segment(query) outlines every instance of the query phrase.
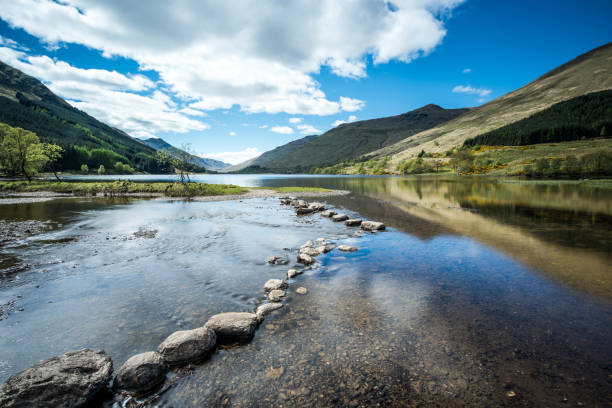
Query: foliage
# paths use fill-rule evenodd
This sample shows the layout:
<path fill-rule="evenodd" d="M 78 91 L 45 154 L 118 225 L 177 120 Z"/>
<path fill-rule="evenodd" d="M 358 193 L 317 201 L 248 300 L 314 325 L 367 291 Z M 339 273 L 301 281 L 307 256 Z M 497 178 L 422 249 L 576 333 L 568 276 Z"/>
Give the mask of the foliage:
<path fill-rule="evenodd" d="M 601 150 L 600 151 L 584 155 L 579 159 L 574 155 L 569 155 L 564 158 L 557 157 L 553 158 L 547 158 L 545 157 L 537 159 L 533 165 L 529 164 L 524 167 L 524 174 L 531 177 L 552 176 L 607 176 L 612 175 L 612 151 Z"/>
<path fill-rule="evenodd" d="M 411 174 L 420 174 L 430 172 L 433 170 L 432 166 L 428 163 L 421 158 L 423 157 L 418 157 L 414 159 L 407 160 L 400 164 L 398 169 L 400 174 L 406 175 Z"/>
<path fill-rule="evenodd" d="M 89 172 L 89 168 L 87 164 L 82 164 L 80 170 L 83 173 L 87 173 Z"/>
<path fill-rule="evenodd" d="M 118 174 L 130 174 L 134 173 L 134 169 L 130 166 L 128 164 L 117 161 L 113 166 L 115 170 Z"/>
<path fill-rule="evenodd" d="M 608 129 L 612 129 L 612 91 L 608 90 L 580 96 L 554 105 L 529 117 L 465 141 L 464 146 L 474 147 L 478 145 L 511 145 L 515 146 L 586 139 L 612 136 Z"/>
<path fill-rule="evenodd" d="M 39 181 L 35 180 L 30 183 L 15 181 L 8 181 L 0 182 L 0 191 L 7 192 L 21 192 L 48 191 L 60 193 L 71 193 L 77 195 L 91 195 L 100 194 L 111 195 L 137 193 L 162 194 L 166 196 L 177 197 L 211 196 L 216 195 L 242 194 L 248 191 L 247 189 L 232 185 L 197 183 L 164 183 L 160 182 L 152 183 L 147 183 L 133 182 L 128 180 L 109 182 L 65 182 Z"/>
<path fill-rule="evenodd" d="M 104 165 L 101 164 L 98 169 L 97 172 L 100 176 L 101 175 L 105 174 L 106 170 Z"/>
<path fill-rule="evenodd" d="M 30 181 L 32 177 L 44 168 L 47 163 L 56 161 L 61 153 L 59 146 L 40 143 L 39 139 L 36 134 L 21 128 L 15 128 L 4 124 L 0 124 L 0 170 L 10 176 L 21 176 L 25 177 Z"/>

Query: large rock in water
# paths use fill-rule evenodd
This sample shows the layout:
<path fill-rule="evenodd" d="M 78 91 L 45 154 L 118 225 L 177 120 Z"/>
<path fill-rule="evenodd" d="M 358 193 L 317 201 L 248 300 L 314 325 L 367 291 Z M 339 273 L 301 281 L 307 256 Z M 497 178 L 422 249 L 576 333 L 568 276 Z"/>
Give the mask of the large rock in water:
<path fill-rule="evenodd" d="M 88 349 L 82 349 L 43 361 L 19 373 L 12 375 L 0 388 L 0 406 L 4 408 L 33 407 L 47 407 L 51 408 L 72 407 L 85 407 L 105 385 L 110 380 L 112 373 L 112 360 L 102 351 L 96 351 Z"/>
<path fill-rule="evenodd" d="M 363 221 L 361 224 L 361 229 L 367 231 L 372 231 L 370 232 L 381 230 L 385 230 L 386 226 L 382 222 L 370 221 Z"/>
<path fill-rule="evenodd" d="M 264 290 L 269 291 L 286 288 L 288 286 L 287 282 L 284 281 L 280 279 L 269 279 L 264 285 Z"/>
<path fill-rule="evenodd" d="M 264 320 L 264 317 L 273 311 L 282 308 L 284 305 L 281 303 L 267 303 L 259 306 L 256 310 L 256 314 L 260 322 Z"/>
<path fill-rule="evenodd" d="M 311 257 L 315 257 L 319 255 L 320 253 L 315 249 L 311 247 L 304 247 L 299 250 L 299 254 L 303 255 L 307 255 Z"/>
<path fill-rule="evenodd" d="M 358 219 L 349 219 L 345 221 L 345 225 L 348 226 L 359 226 L 362 222 L 362 220 Z"/>
<path fill-rule="evenodd" d="M 170 366 L 174 366 L 187 363 L 193 361 L 199 360 L 207 356 L 216 347 L 216 336 L 215 332 L 207 328 L 201 327 L 191 330 L 177 331 L 173 333 L 168 337 L 159 345 L 157 350 L 164 359 Z"/>
<path fill-rule="evenodd" d="M 336 214 L 338 215 L 334 215 L 331 217 L 333 222 L 339 222 L 344 221 L 349 219 L 348 215 L 344 214 Z"/>
<path fill-rule="evenodd" d="M 314 258 L 307 254 L 303 253 L 300 252 L 297 257 L 297 262 L 306 265 L 310 265 L 314 263 L 315 262 Z"/>
<path fill-rule="evenodd" d="M 153 351 L 149 351 L 130 357 L 121 367 L 117 373 L 115 378 L 114 387 L 119 390 L 134 394 L 140 395 L 145 394 L 153 390 L 164 382 L 168 368 L 167 364 L 161 355 L 157 352 Z"/>
<path fill-rule="evenodd" d="M 321 212 L 321 216 L 330 218 L 331 217 L 337 214 L 336 212 L 329 210 L 325 210 Z"/>
<path fill-rule="evenodd" d="M 239 341 L 241 342 L 250 340 L 252 338 L 258 322 L 257 315 L 253 313 L 241 312 L 230 312 L 228 313 L 222 313 L 212 316 L 204 326 L 213 330 L 214 330 L 219 341 Z"/>

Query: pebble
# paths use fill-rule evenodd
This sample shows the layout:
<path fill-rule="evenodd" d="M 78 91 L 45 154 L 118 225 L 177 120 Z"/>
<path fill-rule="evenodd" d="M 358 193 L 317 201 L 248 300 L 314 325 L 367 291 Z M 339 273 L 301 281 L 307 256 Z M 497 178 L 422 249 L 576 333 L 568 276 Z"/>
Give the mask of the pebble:
<path fill-rule="evenodd" d="M 304 295 L 308 293 L 308 289 L 304 287 L 300 287 L 296 289 L 296 293 Z"/>

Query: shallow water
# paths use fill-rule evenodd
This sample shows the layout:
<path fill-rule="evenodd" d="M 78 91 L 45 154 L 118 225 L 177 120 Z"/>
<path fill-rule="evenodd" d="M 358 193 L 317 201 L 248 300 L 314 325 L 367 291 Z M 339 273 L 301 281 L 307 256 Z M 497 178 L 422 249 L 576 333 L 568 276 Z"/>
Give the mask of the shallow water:
<path fill-rule="evenodd" d="M 62 199 L 36 203 L 0 205 L 3 220 L 46 220 L 43 232 L 6 243 L 0 249 L 3 271 L 0 280 L 0 304 L 14 301 L 0 321 L 0 380 L 42 359 L 83 347 L 106 349 L 117 368 L 132 354 L 153 349 L 174 330 L 201 326 L 210 315 L 224 311 L 251 311 L 264 300 L 263 283 L 270 278 L 283 276 L 288 267 L 266 265 L 267 256 L 287 254 L 293 262 L 299 245 L 320 236 L 361 248 L 353 254 L 334 251 L 319 257 L 317 266 L 291 281 L 286 307 L 267 317 L 248 346 L 219 349 L 208 362 L 193 367 L 152 404 L 169 407 L 198 406 L 328 406 L 332 405 L 545 406 L 608 406 L 612 401 L 612 271 L 611 246 L 612 191 L 566 183 L 556 185 L 388 177 L 204 176 L 202 181 L 254 186 L 299 185 L 346 189 L 352 194 L 324 199 L 329 204 L 356 216 L 384 221 L 391 228 L 386 232 L 354 238 L 353 229 L 316 215 L 300 217 L 274 199 L 213 202 L 193 202 L 154 200 Z M 309 289 L 305 296 L 293 292 L 300 285 Z"/>

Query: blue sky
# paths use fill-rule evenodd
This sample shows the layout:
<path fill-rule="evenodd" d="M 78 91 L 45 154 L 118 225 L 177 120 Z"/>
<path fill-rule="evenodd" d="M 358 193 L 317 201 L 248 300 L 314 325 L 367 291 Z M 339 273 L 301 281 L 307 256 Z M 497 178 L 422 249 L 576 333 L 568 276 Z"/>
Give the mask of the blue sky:
<path fill-rule="evenodd" d="M 399 0 L 392 3 L 376 0 L 339 1 L 335 0 L 278 2 L 237 1 L 225 3 L 188 0 L 139 2 L 76 0 L 57 2 L 42 0 L 14 0 L 0 8 L 0 60 L 44 81 L 54 92 L 96 117 L 137 137 L 159 136 L 178 147 L 188 142 L 196 153 L 235 163 L 309 134 L 322 133 L 338 123 L 399 114 L 433 102 L 447 108 L 477 106 L 517 88 L 578 55 L 612 40 L 612 3 L 608 1 L 573 1 Z"/>

